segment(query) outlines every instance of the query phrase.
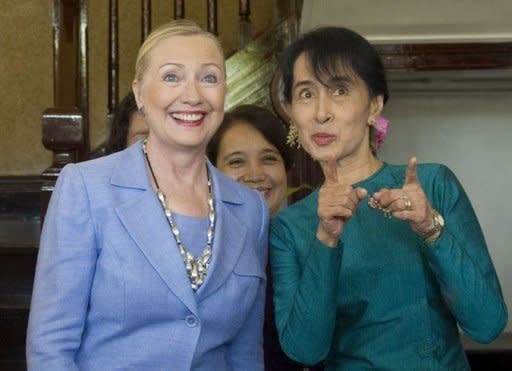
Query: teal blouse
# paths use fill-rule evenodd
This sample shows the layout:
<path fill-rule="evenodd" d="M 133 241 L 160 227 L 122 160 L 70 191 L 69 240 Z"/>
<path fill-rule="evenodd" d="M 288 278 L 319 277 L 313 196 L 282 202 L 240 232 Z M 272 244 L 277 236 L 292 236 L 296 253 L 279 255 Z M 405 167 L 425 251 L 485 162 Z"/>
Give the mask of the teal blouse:
<path fill-rule="evenodd" d="M 276 324 L 282 348 L 290 357 L 302 363 L 313 364 L 325 359 L 326 370 L 386 369 L 393 370 L 470 370 L 459 336 L 458 326 L 477 342 L 487 343 L 496 338 L 507 324 L 507 310 L 496 274 L 479 223 L 468 198 L 454 174 L 446 166 L 435 164 L 418 165 L 418 175 L 424 191 L 432 206 L 445 217 L 445 230 L 435 243 L 428 245 L 411 229 L 408 222 L 385 217 L 381 211 L 370 208 L 365 200 L 360 203 L 354 216 L 345 226 L 337 248 L 328 248 L 316 239 L 318 191 L 288 208 L 273 219 L 271 227 L 271 264 L 273 277 Z M 385 164 L 369 178 L 353 186 L 367 189 L 369 195 L 383 188 L 402 188 L 406 167 Z"/>

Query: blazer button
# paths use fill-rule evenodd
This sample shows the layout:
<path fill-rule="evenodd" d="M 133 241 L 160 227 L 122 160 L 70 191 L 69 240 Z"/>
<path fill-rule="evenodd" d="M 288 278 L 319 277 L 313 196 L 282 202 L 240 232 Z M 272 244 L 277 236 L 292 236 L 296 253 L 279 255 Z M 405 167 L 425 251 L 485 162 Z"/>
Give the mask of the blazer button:
<path fill-rule="evenodd" d="M 193 328 L 191 327 L 196 327 L 198 324 L 198 319 L 193 315 L 189 315 L 185 317 L 185 321 L 187 326 Z"/>

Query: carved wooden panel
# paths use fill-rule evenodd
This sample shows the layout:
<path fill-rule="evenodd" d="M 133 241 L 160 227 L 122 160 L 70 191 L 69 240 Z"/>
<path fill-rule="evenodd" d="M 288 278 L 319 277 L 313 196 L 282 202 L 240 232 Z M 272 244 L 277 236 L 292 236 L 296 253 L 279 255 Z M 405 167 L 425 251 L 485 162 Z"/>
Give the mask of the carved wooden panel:
<path fill-rule="evenodd" d="M 446 44 L 379 44 L 375 46 L 383 61 L 385 68 L 389 71 L 426 71 L 492 69 L 512 69 L 512 42 L 508 43 L 468 43 Z"/>

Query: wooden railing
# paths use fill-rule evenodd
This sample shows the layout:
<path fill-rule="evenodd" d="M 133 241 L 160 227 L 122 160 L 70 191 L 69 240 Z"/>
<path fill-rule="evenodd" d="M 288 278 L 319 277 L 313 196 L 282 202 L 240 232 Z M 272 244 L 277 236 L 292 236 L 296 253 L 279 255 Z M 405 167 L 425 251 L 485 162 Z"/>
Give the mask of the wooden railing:
<path fill-rule="evenodd" d="M 43 183 L 41 208 L 43 217 L 49 197 L 62 167 L 70 162 L 87 160 L 91 153 L 91 148 L 89 134 L 89 68 L 88 39 L 89 13 L 88 0 L 54 0 L 52 24 L 53 28 L 54 76 L 54 106 L 44 111 L 42 119 L 42 142 L 47 149 L 53 152 L 53 163 L 42 173 Z M 109 0 L 108 5 L 108 79 L 107 126 L 110 121 L 119 102 L 119 0 Z M 243 48 L 251 41 L 250 0 L 240 0 L 238 4 L 239 10 L 239 47 Z M 141 40 L 145 39 L 152 29 L 151 8 L 151 0 L 140 0 L 141 16 L 140 22 Z M 216 0 L 207 0 L 207 29 L 214 34 L 218 33 L 217 22 L 218 5 Z M 286 18 L 289 11 L 301 8 L 301 1 L 287 0 L 278 0 L 273 11 L 279 17 Z M 186 18 L 184 0 L 168 1 L 174 8 L 174 19 Z"/>

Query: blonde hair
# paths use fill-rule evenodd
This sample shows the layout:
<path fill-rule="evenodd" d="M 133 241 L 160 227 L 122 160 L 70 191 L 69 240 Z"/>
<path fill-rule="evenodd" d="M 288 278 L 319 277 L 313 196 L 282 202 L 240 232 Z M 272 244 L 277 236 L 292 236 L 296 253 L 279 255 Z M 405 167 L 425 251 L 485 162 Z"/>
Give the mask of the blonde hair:
<path fill-rule="evenodd" d="M 184 19 L 179 19 L 168 22 L 162 25 L 150 33 L 139 49 L 137 56 L 135 67 L 135 75 L 134 79 L 140 83 L 149 65 L 149 59 L 150 53 L 160 41 L 167 39 L 174 36 L 203 36 L 208 38 L 213 41 L 218 48 L 224 59 L 224 53 L 221 44 L 215 35 L 202 29 L 199 25 L 192 21 Z"/>

